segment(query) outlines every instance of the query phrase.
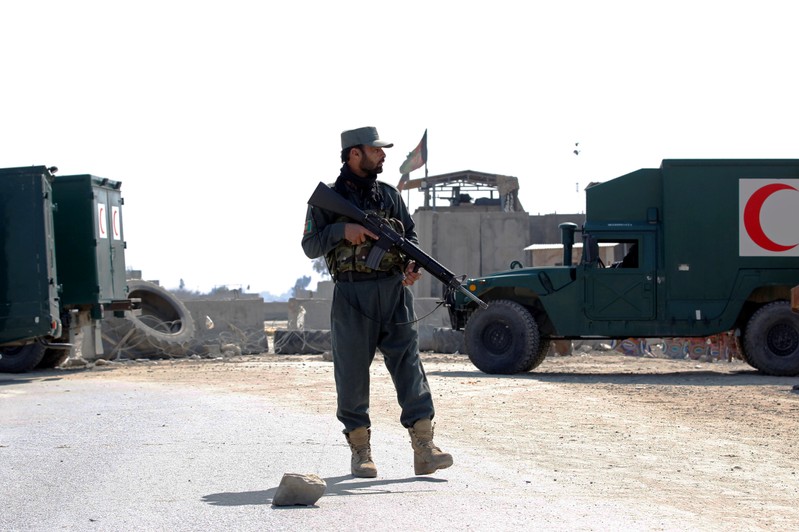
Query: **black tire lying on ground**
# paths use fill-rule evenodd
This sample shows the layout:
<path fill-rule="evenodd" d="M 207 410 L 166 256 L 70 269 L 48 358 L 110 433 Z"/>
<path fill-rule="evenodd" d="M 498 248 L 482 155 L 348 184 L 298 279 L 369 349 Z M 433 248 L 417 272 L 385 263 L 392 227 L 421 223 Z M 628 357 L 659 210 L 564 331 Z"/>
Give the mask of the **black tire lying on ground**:
<path fill-rule="evenodd" d="M 154 283 L 141 280 L 128 280 L 129 298 L 141 300 L 141 310 L 138 316 L 132 311 L 125 311 L 125 316 L 121 318 L 111 316 L 103 319 L 102 329 L 104 356 L 110 359 L 122 358 L 177 357 L 185 356 L 190 353 L 195 333 L 195 323 L 190 313 L 184 304 L 167 290 Z"/>

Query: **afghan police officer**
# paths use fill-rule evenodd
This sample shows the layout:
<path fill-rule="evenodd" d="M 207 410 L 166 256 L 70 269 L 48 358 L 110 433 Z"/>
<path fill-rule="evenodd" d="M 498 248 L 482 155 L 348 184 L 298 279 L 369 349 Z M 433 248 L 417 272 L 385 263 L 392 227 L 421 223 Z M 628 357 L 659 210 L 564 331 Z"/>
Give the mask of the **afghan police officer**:
<path fill-rule="evenodd" d="M 400 423 L 408 429 L 414 454 L 414 474 L 425 475 L 453 465 L 452 456 L 441 451 L 433 442 L 434 407 L 428 382 L 419 356 L 413 297 L 409 288 L 422 274 L 415 270 L 415 264 L 394 248 L 385 253 L 376 269 L 367 267 L 366 260 L 377 236 L 359 223 L 317 207 L 309 206 L 302 241 L 303 250 L 310 259 L 324 256 L 335 285 L 331 311 L 332 348 L 337 397 L 337 416 L 344 426 L 344 433 L 352 452 L 351 471 L 355 477 L 377 477 L 377 470 L 372 458 L 370 442 L 371 428 L 369 405 L 370 366 L 378 347 L 392 377 L 401 409 Z M 380 139 L 375 127 L 363 127 L 342 132 L 341 141 L 343 166 L 332 189 L 367 213 L 373 213 L 382 218 L 409 241 L 418 245 L 414 224 L 397 188 L 377 180 L 386 157 L 384 149 L 394 145 Z"/>

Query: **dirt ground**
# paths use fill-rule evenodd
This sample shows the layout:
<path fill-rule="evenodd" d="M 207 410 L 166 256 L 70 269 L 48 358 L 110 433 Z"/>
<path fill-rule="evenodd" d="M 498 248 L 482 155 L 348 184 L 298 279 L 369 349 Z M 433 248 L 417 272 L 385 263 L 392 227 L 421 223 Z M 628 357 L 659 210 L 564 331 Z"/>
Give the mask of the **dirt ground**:
<path fill-rule="evenodd" d="M 563 357 L 550 357 L 532 373 L 510 376 L 494 376 L 481 373 L 462 355 L 422 354 L 436 403 L 437 443 L 446 449 L 447 443 L 467 447 L 529 475 L 528 482 L 544 485 L 558 483 L 559 492 L 591 500 L 637 500 L 644 504 L 670 504 L 690 514 L 726 521 L 735 529 L 795 529 L 799 523 L 799 452 L 796 442 L 799 431 L 799 378 L 762 376 L 741 361 L 711 363 L 683 360 L 631 357 L 615 354 L 591 352 Z M 335 404 L 332 365 L 320 355 L 292 356 L 266 354 L 213 360 L 132 361 L 68 373 L 67 379 L 96 379 L 115 378 L 189 384 L 219 391 L 231 390 L 265 396 L 287 407 L 334 416 Z M 399 412 L 391 381 L 379 356 L 372 368 L 372 424 L 398 423 Z"/>

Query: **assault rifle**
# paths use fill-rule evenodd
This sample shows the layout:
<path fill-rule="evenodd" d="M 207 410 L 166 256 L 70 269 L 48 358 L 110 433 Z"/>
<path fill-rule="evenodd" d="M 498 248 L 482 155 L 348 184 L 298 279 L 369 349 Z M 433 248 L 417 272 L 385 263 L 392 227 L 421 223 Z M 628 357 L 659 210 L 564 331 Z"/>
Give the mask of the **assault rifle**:
<path fill-rule="evenodd" d="M 320 182 L 307 204 L 350 218 L 380 237 L 374 243 L 366 261 L 368 267 L 374 269 L 378 267 L 382 258 L 388 250 L 394 247 L 415 261 L 417 270 L 420 267 L 427 271 L 446 286 L 448 290 L 458 290 L 483 308 L 489 307 L 486 303 L 462 286 L 460 279 L 438 262 L 414 244 L 395 231 L 385 220 L 374 214 L 365 212 L 326 185 Z"/>

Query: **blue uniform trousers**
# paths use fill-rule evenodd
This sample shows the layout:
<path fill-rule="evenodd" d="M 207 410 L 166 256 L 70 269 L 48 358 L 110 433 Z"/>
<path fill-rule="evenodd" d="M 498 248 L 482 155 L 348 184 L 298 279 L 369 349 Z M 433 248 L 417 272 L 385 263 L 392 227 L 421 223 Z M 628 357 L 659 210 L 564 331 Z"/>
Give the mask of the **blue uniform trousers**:
<path fill-rule="evenodd" d="M 354 282 L 336 282 L 331 311 L 331 325 L 334 371 L 337 394 L 337 417 L 344 425 L 345 434 L 359 427 L 370 427 L 369 407 L 370 389 L 370 367 L 378 347 L 383 356 L 385 364 L 393 380 L 401 410 L 400 421 L 404 427 L 412 427 L 416 420 L 435 417 L 431 393 L 419 355 L 416 324 L 407 323 L 415 320 L 412 295 L 409 289 L 401 285 L 403 276 L 398 274 L 387 278 Z"/>

